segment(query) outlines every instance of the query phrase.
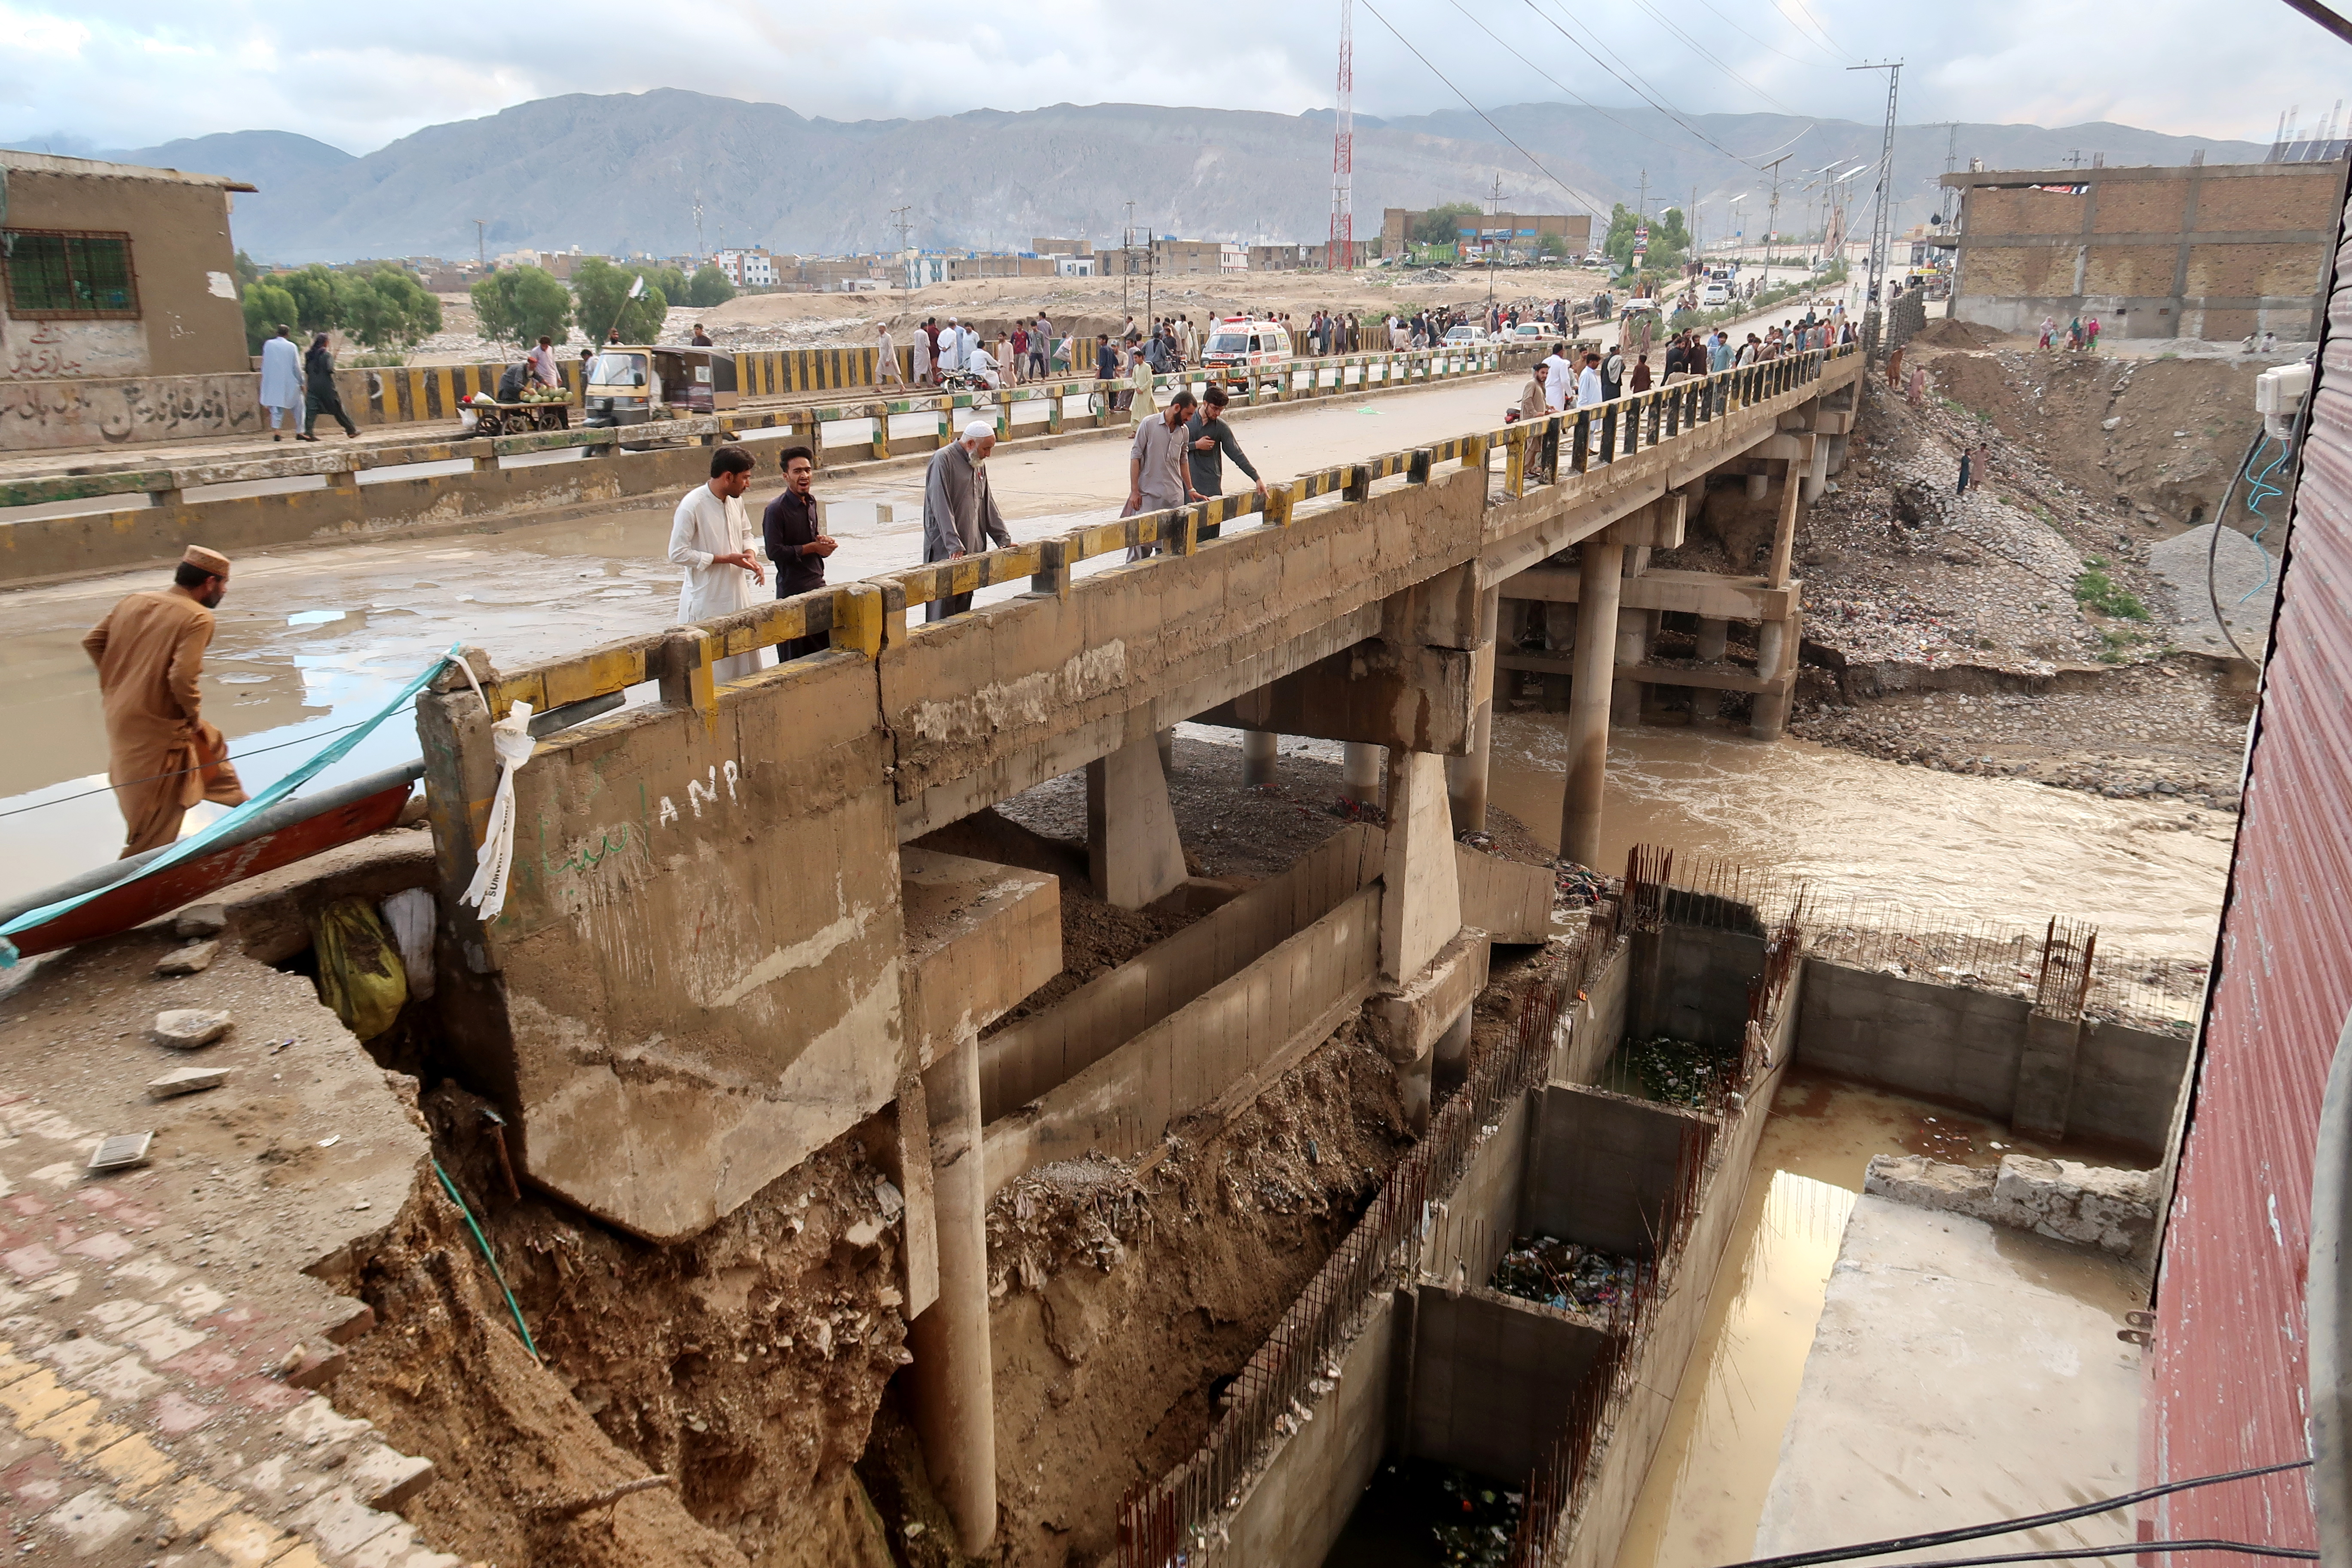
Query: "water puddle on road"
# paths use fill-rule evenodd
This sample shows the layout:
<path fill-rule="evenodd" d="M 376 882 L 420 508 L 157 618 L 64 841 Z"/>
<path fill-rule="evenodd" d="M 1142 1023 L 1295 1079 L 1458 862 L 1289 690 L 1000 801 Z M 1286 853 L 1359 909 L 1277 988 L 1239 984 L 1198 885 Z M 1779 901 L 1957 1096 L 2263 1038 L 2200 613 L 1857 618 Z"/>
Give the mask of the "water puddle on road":
<path fill-rule="evenodd" d="M 1792 1071 L 1781 1088 L 1759 1143 L 1741 1211 L 1718 1267 L 1708 1312 L 1615 1560 L 1615 1568 L 1705 1568 L 1748 1560 L 1773 1478 L 1845 1226 L 1873 1154 L 1904 1152 L 1989 1168 L 2007 1152 L 2095 1156 L 2015 1140 L 1997 1123 L 1892 1094 Z"/>
<path fill-rule="evenodd" d="M 1926 915 L 2040 931 L 2053 914 L 2097 926 L 2103 948 L 2137 956 L 2205 958 L 2210 954 L 2235 819 L 2091 795 L 2021 781 L 1946 773 L 1833 751 L 1795 739 L 1761 742 L 1721 730 L 1645 727 L 1611 730 L 1601 870 L 1621 871 L 1630 845 L 1659 843 L 1681 855 L 1717 856 L 1814 885 L 1832 916 L 1842 898 L 1887 900 Z M 1538 842 L 1556 848 L 1569 744 L 1563 714 L 1496 714 L 1492 739 L 1490 799 L 1522 821 Z"/>

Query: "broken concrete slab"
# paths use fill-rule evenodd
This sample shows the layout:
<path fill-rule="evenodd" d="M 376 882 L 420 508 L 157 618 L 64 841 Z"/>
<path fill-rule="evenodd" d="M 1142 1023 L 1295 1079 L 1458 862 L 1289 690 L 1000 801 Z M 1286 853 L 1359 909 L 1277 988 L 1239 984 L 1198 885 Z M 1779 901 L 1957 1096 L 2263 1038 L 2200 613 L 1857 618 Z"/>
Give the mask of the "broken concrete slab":
<path fill-rule="evenodd" d="M 220 945 L 218 940 L 203 940 L 173 951 L 158 962 L 154 971 L 157 975 L 170 977 L 189 975 L 200 973 L 210 966 L 219 952 Z"/>
<path fill-rule="evenodd" d="M 1366 1005 L 1365 1015 L 1373 1037 L 1392 1062 L 1402 1066 L 1420 1060 L 1469 1008 L 1487 981 L 1489 963 L 1488 935 L 1485 931 L 1465 926 L 1422 971 L 1404 984 L 1376 994 Z"/>
<path fill-rule="evenodd" d="M 146 1087 L 150 1099 L 166 1099 L 198 1092 L 219 1087 L 228 1079 L 229 1069 L 226 1068 L 190 1068 L 173 1070 L 149 1081 Z"/>
<path fill-rule="evenodd" d="M 1864 1192 L 1917 1207 L 1961 1214 L 2031 1232 L 2052 1240 L 2098 1249 L 2122 1258 L 2135 1256 L 2152 1244 L 2156 1230 L 2159 1173 L 2093 1166 L 2008 1153 L 1998 1171 L 1961 1166 L 1915 1155 L 1877 1155 L 1865 1173 Z"/>
<path fill-rule="evenodd" d="M 194 1049 L 207 1046 L 221 1038 L 232 1026 L 231 1016 L 226 1012 L 191 1008 L 166 1009 L 157 1015 L 152 1029 L 152 1037 L 158 1043 L 181 1049 Z"/>
<path fill-rule="evenodd" d="M 226 927 L 226 910 L 224 903 L 207 902 L 187 906 L 173 917 L 173 934 L 184 938 L 203 938 L 218 936 Z"/>

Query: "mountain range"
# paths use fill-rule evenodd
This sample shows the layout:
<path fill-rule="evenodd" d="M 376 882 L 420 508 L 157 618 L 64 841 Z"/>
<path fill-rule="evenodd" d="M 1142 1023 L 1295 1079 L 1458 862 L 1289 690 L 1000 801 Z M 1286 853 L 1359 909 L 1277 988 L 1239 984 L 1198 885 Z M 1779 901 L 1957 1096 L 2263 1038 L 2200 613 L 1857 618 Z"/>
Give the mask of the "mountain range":
<path fill-rule="evenodd" d="M 1017 248 L 1045 235 L 1116 241 L 1123 227 L 1199 238 L 1320 242 L 1330 216 L 1331 110 L 1286 114 L 1112 103 L 852 123 L 804 117 L 787 107 L 666 89 L 634 94 L 560 96 L 520 104 L 484 118 L 429 126 L 362 157 L 282 130 L 221 133 L 129 151 L 70 148 L 102 159 L 237 176 L 260 188 L 237 199 L 234 237 L 256 259 L 276 263 L 529 248 L 677 254 L 699 248 L 758 244 L 781 252 L 836 253 L 893 248 L 902 206 L 913 245 Z M 1378 235 L 1381 208 L 1468 201 L 1524 212 L 1598 211 L 1646 199 L 1652 212 L 1698 197 L 1702 237 L 1766 229 L 1769 161 L 1780 158 L 1780 231 L 1818 228 L 1818 174 L 1877 159 L 1882 126 L 1773 114 L 1696 115 L 1526 102 L 1480 116 L 1460 110 L 1356 122 L 1352 191 L 1358 237 Z M 2063 127 L 1959 123 L 1897 127 L 1893 186 L 1899 226 L 1922 221 L 1941 205 L 1933 182 L 1953 160 L 1983 159 L 1988 167 L 2049 168 L 2101 155 L 2115 164 L 2256 162 L 2268 152 L 2259 143 L 2197 140 L 2101 122 Z M 1846 185 L 1865 210 L 1874 187 L 1867 168 Z"/>

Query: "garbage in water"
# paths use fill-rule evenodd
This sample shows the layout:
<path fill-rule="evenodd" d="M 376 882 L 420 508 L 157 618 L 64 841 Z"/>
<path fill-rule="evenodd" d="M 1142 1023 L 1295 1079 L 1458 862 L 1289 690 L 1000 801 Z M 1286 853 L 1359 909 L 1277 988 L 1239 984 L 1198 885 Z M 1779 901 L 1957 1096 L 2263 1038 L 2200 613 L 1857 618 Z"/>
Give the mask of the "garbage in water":
<path fill-rule="evenodd" d="M 1640 1283 L 1646 1266 L 1639 1260 L 1545 1235 L 1518 1238 L 1499 1262 L 1490 1284 L 1494 1289 L 1540 1304 L 1601 1317 L 1610 1316 L 1621 1302 L 1629 1300 Z"/>
<path fill-rule="evenodd" d="M 1523 1504 L 1521 1490 L 1470 1471 L 1419 1458 L 1402 1458 L 1384 1464 L 1365 1490 L 1340 1537 L 1325 1560 L 1326 1568 L 1419 1568 L 1424 1564 L 1465 1564 L 1497 1568 L 1508 1563 Z"/>
<path fill-rule="evenodd" d="M 1618 1050 L 1620 1073 L 1638 1083 L 1642 1093 L 1652 1100 L 1692 1109 L 1703 1109 L 1713 1101 L 1719 1087 L 1737 1065 L 1737 1052 L 1661 1035 L 1645 1041 L 1627 1041 Z"/>

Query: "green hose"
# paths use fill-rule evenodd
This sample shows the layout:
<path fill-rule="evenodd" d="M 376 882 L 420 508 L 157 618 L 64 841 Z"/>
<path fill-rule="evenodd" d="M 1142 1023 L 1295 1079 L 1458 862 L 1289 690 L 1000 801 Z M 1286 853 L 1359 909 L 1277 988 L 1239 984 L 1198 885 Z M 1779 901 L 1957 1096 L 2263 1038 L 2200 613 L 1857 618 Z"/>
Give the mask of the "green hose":
<path fill-rule="evenodd" d="M 444 1188 L 457 1205 L 504 1295 L 526 1347 L 535 1359 L 541 1359 L 518 1304 L 504 1278 L 499 1264 L 484 1235 L 458 1191 L 436 1158 L 432 1158 L 433 1166 Z"/>

